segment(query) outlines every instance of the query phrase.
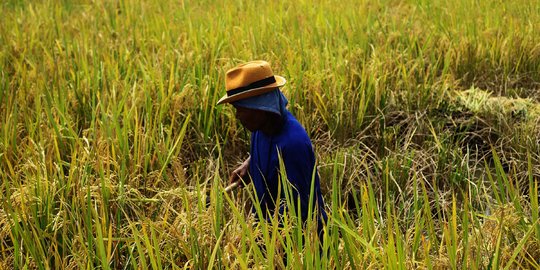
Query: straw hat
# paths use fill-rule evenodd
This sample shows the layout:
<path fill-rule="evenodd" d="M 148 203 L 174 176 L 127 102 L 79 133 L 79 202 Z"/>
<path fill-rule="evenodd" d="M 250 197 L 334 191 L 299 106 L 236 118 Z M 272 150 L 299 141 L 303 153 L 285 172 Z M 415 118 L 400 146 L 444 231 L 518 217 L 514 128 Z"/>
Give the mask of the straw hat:
<path fill-rule="evenodd" d="M 225 103 L 230 103 L 239 100 L 263 94 L 271 91 L 278 87 L 283 86 L 286 82 L 285 78 L 273 74 L 273 73 L 268 62 L 258 60 L 260 61 L 253 61 L 245 63 L 227 71 L 225 81 L 227 94 L 220 99 L 217 103 L 217 105 Z"/>

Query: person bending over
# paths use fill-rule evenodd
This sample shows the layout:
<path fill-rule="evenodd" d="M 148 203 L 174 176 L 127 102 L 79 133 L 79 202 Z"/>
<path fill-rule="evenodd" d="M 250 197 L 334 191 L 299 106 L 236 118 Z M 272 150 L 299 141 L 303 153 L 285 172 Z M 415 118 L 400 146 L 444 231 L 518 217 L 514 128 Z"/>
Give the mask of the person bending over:
<path fill-rule="evenodd" d="M 306 220 L 309 210 L 316 214 L 318 225 L 319 236 L 321 236 L 323 225 L 327 220 L 327 214 L 324 208 L 324 203 L 320 188 L 320 180 L 315 166 L 316 161 L 311 141 L 302 125 L 296 119 L 286 108 L 288 102 L 279 88 L 287 82 L 283 77 L 274 75 L 268 62 L 262 61 L 250 61 L 227 71 L 225 80 L 227 93 L 218 101 L 217 105 L 228 103 L 235 107 L 237 118 L 243 126 L 251 132 L 250 155 L 240 166 L 233 171 L 230 177 L 230 183 L 240 182 L 243 186 L 245 179 L 250 179 L 253 183 L 260 206 L 265 219 L 272 217 L 277 208 L 281 216 L 286 210 L 283 187 L 280 183 L 280 157 L 283 163 L 287 179 L 292 186 L 292 197 L 295 204 L 295 209 L 300 209 L 302 221 Z M 312 209 L 308 209 L 312 182 L 313 184 L 313 196 Z M 299 200 L 300 207 L 296 204 Z"/>

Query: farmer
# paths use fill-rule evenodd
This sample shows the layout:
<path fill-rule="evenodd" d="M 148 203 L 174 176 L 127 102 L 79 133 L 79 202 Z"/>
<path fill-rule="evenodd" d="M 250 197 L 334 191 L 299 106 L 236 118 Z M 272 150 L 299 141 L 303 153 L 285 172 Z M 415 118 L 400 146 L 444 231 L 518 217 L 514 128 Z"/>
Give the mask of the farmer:
<path fill-rule="evenodd" d="M 305 221 L 309 211 L 314 211 L 312 216 L 318 221 L 319 236 L 327 217 L 320 189 L 319 177 L 315 167 L 315 157 L 310 139 L 302 126 L 286 108 L 287 100 L 279 88 L 287 82 L 283 77 L 274 75 L 268 63 L 264 61 L 252 61 L 238 66 L 228 71 L 225 80 L 227 94 L 219 100 L 217 104 L 229 103 L 233 105 L 236 110 L 236 117 L 247 130 L 251 131 L 251 139 L 250 156 L 230 175 L 230 182 L 245 185 L 244 181 L 251 180 L 255 188 L 256 192 L 264 218 L 269 218 L 275 213 L 276 205 L 280 216 L 286 210 L 284 204 L 285 199 L 283 188 L 278 192 L 280 177 L 280 166 L 279 159 L 282 159 L 288 182 L 291 186 L 294 203 L 300 202 L 301 219 Z M 311 187 L 313 190 L 313 208 L 308 210 Z M 294 209 L 299 209 L 297 204 Z M 282 185 L 287 181 L 282 181 Z M 281 196 L 277 198 L 279 192 Z"/>

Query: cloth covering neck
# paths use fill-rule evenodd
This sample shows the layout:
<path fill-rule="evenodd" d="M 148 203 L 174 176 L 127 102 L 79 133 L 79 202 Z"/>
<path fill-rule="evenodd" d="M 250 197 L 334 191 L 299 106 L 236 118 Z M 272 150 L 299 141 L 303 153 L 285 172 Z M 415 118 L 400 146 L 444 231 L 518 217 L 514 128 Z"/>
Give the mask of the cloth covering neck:
<path fill-rule="evenodd" d="M 235 106 L 271 112 L 279 115 L 282 117 L 286 114 L 286 106 L 288 103 L 288 101 L 281 91 L 277 88 L 270 92 L 260 95 L 232 102 L 232 105 Z"/>

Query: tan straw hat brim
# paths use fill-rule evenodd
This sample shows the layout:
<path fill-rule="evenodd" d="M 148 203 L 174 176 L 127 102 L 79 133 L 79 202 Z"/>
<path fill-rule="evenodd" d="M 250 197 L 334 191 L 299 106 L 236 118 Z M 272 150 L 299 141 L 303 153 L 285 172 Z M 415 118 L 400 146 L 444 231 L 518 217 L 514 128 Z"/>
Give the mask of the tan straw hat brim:
<path fill-rule="evenodd" d="M 229 103 L 243 99 L 264 94 L 271 91 L 276 88 L 285 85 L 286 81 L 286 79 L 280 76 L 276 75 L 274 75 L 276 82 L 273 83 L 265 86 L 244 91 L 240 93 L 229 96 L 228 95 L 224 95 L 217 103 L 217 105 L 225 103 Z"/>

